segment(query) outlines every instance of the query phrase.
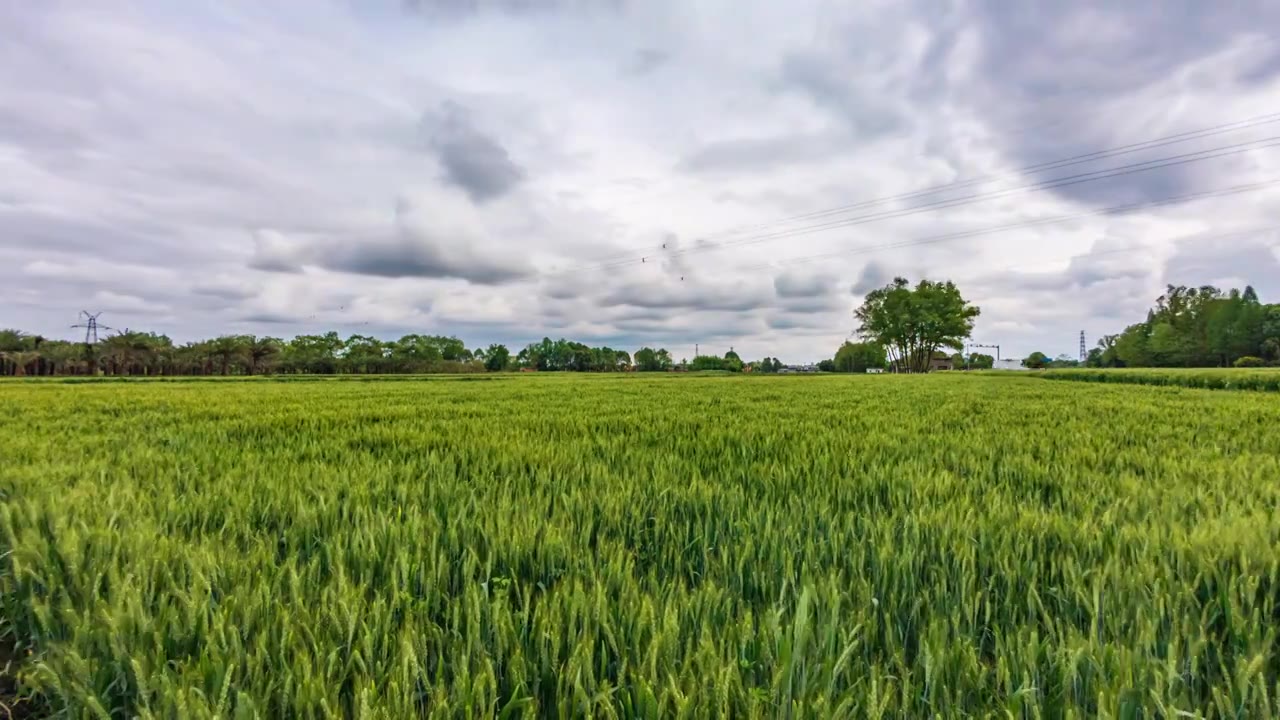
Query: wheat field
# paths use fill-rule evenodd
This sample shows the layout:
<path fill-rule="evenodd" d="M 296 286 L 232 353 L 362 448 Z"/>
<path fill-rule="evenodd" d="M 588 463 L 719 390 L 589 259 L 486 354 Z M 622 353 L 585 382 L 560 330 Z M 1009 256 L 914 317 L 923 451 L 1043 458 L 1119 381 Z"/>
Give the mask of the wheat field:
<path fill-rule="evenodd" d="M 0 633 L 20 663 L 10 668 L 32 707 L 74 718 L 439 718 L 1275 717 L 1280 708 L 1280 407 L 1269 393 L 1220 392 L 986 376 L 695 377 L 637 375 L 289 382 L 0 383 Z"/>

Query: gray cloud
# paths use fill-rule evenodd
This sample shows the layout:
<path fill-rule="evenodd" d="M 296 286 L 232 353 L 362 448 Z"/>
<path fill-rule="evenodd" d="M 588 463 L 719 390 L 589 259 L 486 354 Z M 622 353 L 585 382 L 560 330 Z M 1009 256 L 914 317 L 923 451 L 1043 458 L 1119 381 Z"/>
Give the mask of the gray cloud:
<path fill-rule="evenodd" d="M 784 298 L 810 298 L 818 296 L 830 295 L 834 290 L 837 280 L 835 276 L 824 273 L 807 273 L 793 270 L 783 272 L 776 276 L 773 281 L 775 290 L 778 296 Z"/>
<path fill-rule="evenodd" d="M 500 284 L 524 277 L 528 269 L 517 261 L 495 256 L 486 256 L 464 246 L 444 247 L 423 236 L 410 234 L 370 240 L 355 244 L 331 244 L 321 257 L 321 264 L 328 269 L 364 275 L 391 278 L 461 278 L 477 284 Z"/>
<path fill-rule="evenodd" d="M 884 286 L 894 278 L 893 274 L 879 262 L 869 261 L 863 267 L 857 279 L 850 289 L 851 294 L 857 296 L 864 296 L 872 290 Z"/>
<path fill-rule="evenodd" d="M 484 202 L 505 195 L 526 178 L 526 172 L 512 160 L 507 149 L 495 139 L 478 128 L 469 109 L 453 101 L 447 101 L 423 120 L 430 145 L 437 155 L 450 182 L 464 191 L 476 202 Z"/>
<path fill-rule="evenodd" d="M 681 309 L 703 311 L 726 311 L 743 312 L 770 306 L 772 302 L 771 294 L 758 286 L 744 283 L 726 284 L 713 284 L 675 281 L 663 283 L 626 283 L 609 289 L 600 299 L 601 304 L 608 306 L 627 305 L 644 308 Z"/>

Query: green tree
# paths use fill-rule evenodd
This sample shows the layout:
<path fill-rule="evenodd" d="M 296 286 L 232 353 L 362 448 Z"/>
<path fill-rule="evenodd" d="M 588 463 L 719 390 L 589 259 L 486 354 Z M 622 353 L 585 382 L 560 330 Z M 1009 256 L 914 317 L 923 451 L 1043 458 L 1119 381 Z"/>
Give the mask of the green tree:
<path fill-rule="evenodd" d="M 995 358 L 989 354 L 977 353 L 971 353 L 967 359 L 967 368 L 977 370 L 990 369 L 994 367 Z"/>
<path fill-rule="evenodd" d="M 1033 369 L 1042 369 L 1046 367 L 1050 361 L 1047 355 L 1041 352 L 1037 351 L 1032 353 L 1022 361 L 1022 366 Z"/>
<path fill-rule="evenodd" d="M 247 354 L 249 361 L 248 371 L 251 375 L 266 371 L 270 360 L 280 353 L 282 345 L 281 339 L 270 337 L 251 337 L 248 343 Z"/>
<path fill-rule="evenodd" d="M 511 361 L 511 355 L 509 350 L 505 345 L 499 344 L 491 344 L 484 352 L 484 363 L 487 371 L 495 372 L 506 370 Z"/>
<path fill-rule="evenodd" d="M 663 349 L 655 350 L 649 347 L 643 347 L 635 352 L 634 357 L 634 361 L 638 370 L 643 371 L 663 371 L 671 369 L 672 365 L 672 361 L 670 355 L 667 350 Z"/>
<path fill-rule="evenodd" d="M 883 346 L 876 343 L 864 342 L 857 343 L 846 341 L 836 352 L 833 363 L 836 372 L 864 373 L 870 368 L 884 368 L 887 362 L 886 354 Z"/>
<path fill-rule="evenodd" d="M 928 372 L 934 352 L 943 347 L 962 349 L 965 341 L 970 336 L 980 309 L 964 300 L 955 283 L 922 280 L 913 288 L 900 276 L 888 285 L 870 292 L 854 314 L 860 324 L 858 331 L 863 337 L 884 347 L 890 358 L 901 368 L 911 372 Z"/>

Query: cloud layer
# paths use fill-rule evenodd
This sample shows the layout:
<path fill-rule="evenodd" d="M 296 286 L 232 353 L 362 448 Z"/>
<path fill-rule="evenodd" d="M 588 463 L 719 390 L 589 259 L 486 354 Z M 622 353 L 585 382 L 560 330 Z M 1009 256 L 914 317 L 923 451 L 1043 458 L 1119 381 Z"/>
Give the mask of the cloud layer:
<path fill-rule="evenodd" d="M 1280 25 L 1280 6 L 1256 0 L 1231 5 L 1088 2 L 1014 7 L 994 0 L 841 4 L 820 0 L 687 3 L 401 0 L 188 4 L 143 0 L 119 8 L 80 3 L 15 3 L 0 11 L 0 288 L 0 323 L 60 337 L 81 308 L 101 310 L 111 326 L 155 329 L 181 340 L 231 331 L 284 335 L 330 328 L 391 336 L 407 332 L 455 332 L 472 344 L 562 335 L 626 347 L 659 343 L 686 357 L 694 347 L 800 361 L 828 356 L 849 333 L 857 298 L 898 275 L 953 279 L 983 310 L 975 338 L 1017 352 L 1073 353 L 1080 329 L 1095 337 L 1135 321 L 1167 283 L 1254 284 L 1265 301 L 1280 301 L 1280 239 L 1268 210 L 1280 199 L 1277 185 L 1112 215 L 1102 209 L 1280 178 L 1280 119 L 1266 120 L 1280 91 L 1280 43 L 1257 29 Z M 1230 145 L 1239 152 L 1155 170 L 906 212 L 925 204 Z M 1262 116 L 1254 125 L 1051 171 L 1036 168 L 1049 161 Z M 872 205 L 866 201 L 977 178 L 983 182 Z"/>

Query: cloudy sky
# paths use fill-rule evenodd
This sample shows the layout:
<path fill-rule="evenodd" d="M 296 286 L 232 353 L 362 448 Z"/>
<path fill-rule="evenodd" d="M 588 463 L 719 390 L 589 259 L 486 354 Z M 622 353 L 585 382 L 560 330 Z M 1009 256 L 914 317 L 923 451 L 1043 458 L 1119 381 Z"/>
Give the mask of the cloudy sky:
<path fill-rule="evenodd" d="M 157 0 L 0 2 L 0 325 L 65 338 L 80 309 L 102 310 L 107 325 L 164 332 L 181 341 L 230 332 L 283 336 L 334 329 L 392 338 L 407 332 L 455 333 L 473 346 L 498 341 L 519 345 L 548 335 L 631 349 L 650 343 L 691 358 L 694 348 L 799 361 L 828 357 L 853 329 L 851 311 L 863 293 L 897 275 L 954 280 L 983 309 L 974 340 L 1003 345 L 1005 355 L 1075 353 L 1082 328 L 1092 340 L 1138 319 L 1166 283 L 1254 285 L 1264 301 L 1280 302 L 1280 184 L 1280 103 L 1280 34 L 1280 6 L 1267 0 L 1086 2 L 751 0 L 656 2 L 633 0 Z M 1035 165 L 1181 134 L 1188 139 L 1044 170 Z M 1050 189 L 1035 184 L 1069 176 L 1076 180 Z"/>

